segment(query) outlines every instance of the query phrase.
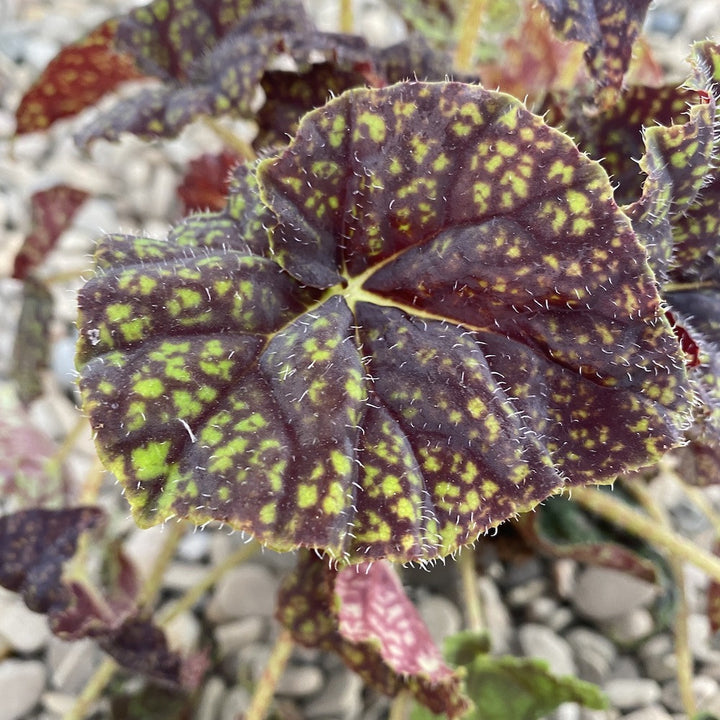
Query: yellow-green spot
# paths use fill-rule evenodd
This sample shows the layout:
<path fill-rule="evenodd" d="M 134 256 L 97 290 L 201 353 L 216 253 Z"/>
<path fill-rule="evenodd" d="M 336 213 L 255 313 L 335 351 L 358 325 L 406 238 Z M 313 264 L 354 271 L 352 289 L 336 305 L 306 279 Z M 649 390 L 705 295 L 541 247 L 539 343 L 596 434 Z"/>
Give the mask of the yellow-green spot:
<path fill-rule="evenodd" d="M 166 389 L 162 380 L 158 378 L 147 378 L 136 381 L 133 385 L 134 392 L 144 397 L 152 399 L 160 397 Z"/>
<path fill-rule="evenodd" d="M 345 136 L 347 128 L 345 122 L 345 118 L 341 115 L 336 115 L 333 120 L 331 129 L 328 137 L 330 144 L 333 148 L 339 148 L 342 143 Z"/>
<path fill-rule="evenodd" d="M 113 303 L 106 307 L 105 313 L 109 321 L 113 323 L 117 323 L 128 319 L 132 314 L 132 305 L 125 303 Z"/>
<path fill-rule="evenodd" d="M 163 475 L 167 469 L 167 458 L 170 448 L 170 440 L 159 442 L 152 442 L 145 445 L 134 448 L 131 452 L 131 463 L 136 476 L 139 481 L 145 481 L 155 479 Z"/>
<path fill-rule="evenodd" d="M 235 424 L 234 429 L 238 432 L 255 432 L 267 426 L 267 421 L 261 414 L 256 412 L 247 417 Z"/>
<path fill-rule="evenodd" d="M 495 149 L 498 153 L 504 157 L 511 157 L 517 154 L 518 148 L 515 144 L 502 140 L 498 140 L 495 144 Z"/>
<path fill-rule="evenodd" d="M 470 414 L 474 419 L 478 419 L 482 417 L 486 412 L 486 405 L 481 399 L 477 397 L 473 397 L 468 401 L 467 408 Z"/>
<path fill-rule="evenodd" d="M 387 497 L 392 497 L 402 492 L 402 490 L 399 479 L 397 476 L 390 474 L 385 477 L 382 482 L 382 492 Z"/>
<path fill-rule="evenodd" d="M 268 525 L 274 523 L 277 516 L 276 507 L 275 503 L 266 503 L 261 509 L 259 514 L 261 522 Z"/>
<path fill-rule="evenodd" d="M 338 450 L 332 450 L 330 454 L 330 459 L 334 472 L 341 476 L 345 477 L 350 473 L 352 465 L 351 459 L 344 453 Z"/>
<path fill-rule="evenodd" d="M 416 512 L 412 502 L 407 497 L 401 497 L 395 505 L 395 513 L 399 518 L 413 520 L 416 518 Z"/>
<path fill-rule="evenodd" d="M 386 137 L 386 127 L 385 122 L 382 116 L 364 110 L 358 117 L 357 122 L 367 127 L 369 138 L 373 141 L 379 143 L 383 142 Z"/>
<path fill-rule="evenodd" d="M 305 509 L 315 506 L 318 501 L 318 490 L 316 485 L 310 484 L 300 483 L 298 487 L 297 500 L 298 508 Z"/>
<path fill-rule="evenodd" d="M 345 494 L 342 483 L 335 481 L 330 483 L 327 494 L 322 501 L 322 507 L 325 513 L 332 515 L 336 515 L 342 512 L 346 503 Z"/>

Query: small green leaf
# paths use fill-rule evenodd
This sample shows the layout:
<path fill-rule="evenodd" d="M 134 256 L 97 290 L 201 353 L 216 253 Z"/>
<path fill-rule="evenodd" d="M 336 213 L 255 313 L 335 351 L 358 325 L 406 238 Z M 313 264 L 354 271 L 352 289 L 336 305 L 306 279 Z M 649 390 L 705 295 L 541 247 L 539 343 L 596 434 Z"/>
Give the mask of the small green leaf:
<path fill-rule="evenodd" d="M 510 718 L 521 718 L 531 720 L 542 717 L 564 702 L 575 702 L 594 709 L 603 709 L 607 707 L 607 701 L 599 689 L 592 684 L 570 676 L 556 676 L 551 673 L 545 661 L 508 656 L 494 657 L 482 652 L 475 652 L 477 637 L 473 632 L 465 631 L 446 640 L 446 655 L 450 658 L 463 658 L 466 671 L 466 685 L 468 694 L 475 704 L 474 709 L 464 716 L 466 720 L 506 720 Z"/>

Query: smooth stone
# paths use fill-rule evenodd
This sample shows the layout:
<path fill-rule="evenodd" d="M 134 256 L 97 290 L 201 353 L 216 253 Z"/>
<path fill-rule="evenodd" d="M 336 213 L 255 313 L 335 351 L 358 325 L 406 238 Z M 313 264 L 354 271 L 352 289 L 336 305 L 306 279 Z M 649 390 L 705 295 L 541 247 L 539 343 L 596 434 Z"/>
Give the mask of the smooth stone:
<path fill-rule="evenodd" d="M 266 621 L 262 617 L 252 616 L 242 619 L 225 623 L 214 628 L 213 632 L 220 656 L 224 656 L 237 651 L 250 644 L 261 640 L 265 632 Z"/>
<path fill-rule="evenodd" d="M 180 561 L 173 561 L 168 566 L 163 577 L 163 588 L 181 593 L 186 591 L 193 587 L 203 580 L 207 575 L 210 568 L 206 565 Z"/>
<path fill-rule="evenodd" d="M 127 539 L 123 545 L 123 549 L 125 553 L 133 563 L 142 581 L 148 580 L 163 546 L 165 530 L 164 525 L 158 525 L 147 529 L 136 528 L 131 531 Z"/>
<path fill-rule="evenodd" d="M 691 680 L 692 692 L 698 708 L 705 708 L 709 699 L 717 695 L 720 689 L 716 680 L 702 675 L 697 675 Z M 671 680 L 662 687 L 662 703 L 669 710 L 675 712 L 681 712 L 685 709 L 682 700 L 677 680 Z"/>
<path fill-rule="evenodd" d="M 635 608 L 648 606 L 656 596 L 658 591 L 655 585 L 614 569 L 593 566 L 585 569 L 579 574 L 572 596 L 572 603 L 579 614 L 595 621 L 602 621 L 623 616 Z"/>
<path fill-rule="evenodd" d="M 527 623 L 521 626 L 518 631 L 518 639 L 523 655 L 544 660 L 548 663 L 551 671 L 557 675 L 576 675 L 576 668 L 571 647 L 568 642 L 545 626 L 531 623 Z"/>
<path fill-rule="evenodd" d="M 541 579 L 545 579 L 545 568 L 543 563 L 538 557 L 531 557 L 524 561 L 510 564 L 503 575 L 502 582 L 503 588 L 507 590 L 517 586 L 523 585 L 533 580 Z"/>
<path fill-rule="evenodd" d="M 672 717 L 662 705 L 654 704 L 647 707 L 636 710 L 627 715 L 623 716 L 623 720 L 672 720 Z"/>
<path fill-rule="evenodd" d="M 510 653 L 514 634 L 513 623 L 509 612 L 502 600 L 500 593 L 494 581 L 489 577 L 483 575 L 477 579 L 477 587 L 482 605 L 485 623 L 490 637 L 492 653 L 498 655 Z"/>
<path fill-rule="evenodd" d="M 655 636 L 646 641 L 638 650 L 638 654 L 642 660 L 647 676 L 660 682 L 664 682 L 672 679 L 676 676 L 677 660 L 674 649 L 674 643 L 670 635 L 665 633 Z"/>
<path fill-rule="evenodd" d="M 178 558 L 186 563 L 192 564 L 201 563 L 208 558 L 210 552 L 211 538 L 211 532 L 196 528 L 185 533 L 178 544 L 177 553 Z"/>
<path fill-rule="evenodd" d="M 424 595 L 417 604 L 417 608 L 428 629 L 433 640 L 438 647 L 442 647 L 444 639 L 460 630 L 462 623 L 460 612 L 455 604 L 442 596 L 434 595 Z"/>
<path fill-rule="evenodd" d="M 638 607 L 622 615 L 602 623 L 603 628 L 606 634 L 613 638 L 618 644 L 631 645 L 649 636 L 655 630 L 655 624 L 651 613 L 646 608 Z"/>
<path fill-rule="evenodd" d="M 198 619 L 191 610 L 186 610 L 173 618 L 164 625 L 165 634 L 170 648 L 182 654 L 187 654 L 193 651 L 198 647 L 202 631 L 200 623 Z"/>
<path fill-rule="evenodd" d="M 289 664 L 285 669 L 277 684 L 276 691 L 278 695 L 295 698 L 302 698 L 316 694 L 322 689 L 325 683 L 324 675 L 322 671 L 319 667 L 312 665 L 297 665 Z"/>
<path fill-rule="evenodd" d="M 541 624 L 549 624 L 550 619 L 559 607 L 559 603 L 553 598 L 545 596 L 541 596 L 531 601 L 528 606 L 526 612 L 528 621 Z"/>
<path fill-rule="evenodd" d="M 333 673 L 323 691 L 305 706 L 304 711 L 307 718 L 326 718 L 336 720 L 353 720 L 359 717 L 362 711 L 362 694 L 364 685 L 362 679 L 355 673 L 345 668 L 343 668 L 337 672 Z"/>
<path fill-rule="evenodd" d="M 57 691 L 47 691 L 42 694 L 41 699 L 42 705 L 45 710 L 56 716 L 63 717 L 71 711 L 77 701 L 77 696 Z"/>
<path fill-rule="evenodd" d="M 621 655 L 612 663 L 610 679 L 615 679 L 619 678 L 624 679 L 633 679 L 641 677 L 639 666 L 637 661 L 634 657 L 626 655 Z"/>
<path fill-rule="evenodd" d="M 599 710 L 582 707 L 580 709 L 580 720 L 618 720 L 620 713 L 612 707 L 606 710 Z"/>
<path fill-rule="evenodd" d="M 596 684 L 601 684 L 609 678 L 612 666 L 618 654 L 617 649 L 611 641 L 602 635 L 586 628 L 578 627 L 568 632 L 566 639 L 572 648 L 579 676 L 583 679 Z"/>
<path fill-rule="evenodd" d="M 570 608 L 560 605 L 549 619 L 547 624 L 556 634 L 562 634 L 565 629 L 572 624 L 577 618 Z"/>
<path fill-rule="evenodd" d="M 275 600 L 279 584 L 278 579 L 264 566 L 252 563 L 246 563 L 225 574 L 218 583 L 206 609 L 207 618 L 213 622 L 219 623 L 252 615 L 271 617 L 275 610 Z"/>
<path fill-rule="evenodd" d="M 51 633 L 46 616 L 32 611 L 27 607 L 19 596 L 13 595 L 0 602 L 0 634 L 15 651 L 21 654 L 30 654 L 38 651 L 45 646 L 51 637 Z"/>
<path fill-rule="evenodd" d="M 642 678 L 613 678 L 604 684 L 603 689 L 612 705 L 623 711 L 646 707 L 660 701 L 662 693 L 661 687 L 655 680 Z"/>
<path fill-rule="evenodd" d="M 553 712 L 545 716 L 546 720 L 580 720 L 581 716 L 580 711 L 580 707 L 577 703 L 568 702 L 560 704 Z"/>
<path fill-rule="evenodd" d="M 541 597 L 546 596 L 549 590 L 549 581 L 545 578 L 536 578 L 527 581 L 523 584 L 512 587 L 506 594 L 506 602 L 512 608 L 517 609 L 525 607 L 535 600 Z"/>
<path fill-rule="evenodd" d="M 710 665 L 720 665 L 720 651 L 716 649 L 712 646 L 712 636 L 710 628 L 709 619 L 706 613 L 691 613 L 688 617 L 688 643 L 692 654 L 695 659 L 703 663 Z"/>
<path fill-rule="evenodd" d="M 235 686 L 226 693 L 222 703 L 219 720 L 236 720 L 243 715 L 250 705 L 251 696 L 246 688 L 239 686 Z"/>
<path fill-rule="evenodd" d="M 0 720 L 22 720 L 37 704 L 45 687 L 46 677 L 46 672 L 44 664 L 38 661 L 25 661 L 9 658 L 0 663 L 0 708 Z"/>
<path fill-rule="evenodd" d="M 46 659 L 50 672 L 51 686 L 67 693 L 79 693 L 83 688 L 96 669 L 101 659 L 101 653 L 93 640 L 87 638 L 74 641 L 66 641 L 53 636 L 48 645 Z"/>
<path fill-rule="evenodd" d="M 218 676 L 214 676 L 205 681 L 198 705 L 194 716 L 194 720 L 216 720 L 220 714 L 226 689 L 222 680 Z"/>

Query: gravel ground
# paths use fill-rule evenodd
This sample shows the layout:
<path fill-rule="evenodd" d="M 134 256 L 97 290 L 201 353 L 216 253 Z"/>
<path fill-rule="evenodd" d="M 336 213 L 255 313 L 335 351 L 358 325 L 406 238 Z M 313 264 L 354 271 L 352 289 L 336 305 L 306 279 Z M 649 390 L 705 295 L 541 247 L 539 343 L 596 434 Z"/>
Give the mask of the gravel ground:
<path fill-rule="evenodd" d="M 28 199 L 34 191 L 63 181 L 92 192 L 93 198 L 82 209 L 47 264 L 47 274 L 77 270 L 79 279 L 54 286 L 59 316 L 55 325 L 54 365 L 47 382 L 48 394 L 31 408 L 31 421 L 58 441 L 76 424 L 77 413 L 66 392 L 72 387 L 74 298 L 95 237 L 102 231 L 138 231 L 162 237 L 179 211 L 174 191 L 182 165 L 194 155 L 221 150 L 217 138 L 194 126 L 178 141 L 148 145 L 127 137 L 117 144 L 98 143 L 88 159 L 75 150 L 66 127 L 20 139 L 11 146 L 14 110 L 25 88 L 60 47 L 115 11 L 134 3 L 116 0 L 94 3 L 89 0 L 0 0 L 0 304 L 0 348 L 11 348 L 20 289 L 9 277 L 13 258 L 29 226 Z M 568 704 L 553 714 L 554 720 L 663 720 L 684 718 L 676 681 L 672 636 L 668 630 L 657 632 L 650 608 L 657 592 L 654 587 L 606 569 L 578 567 L 574 562 L 533 559 L 515 565 L 503 562 L 490 544 L 482 554 L 484 570 L 478 581 L 495 650 L 545 658 L 559 674 L 573 674 L 603 686 L 614 709 L 596 713 Z M 221 659 L 221 670 L 205 684 L 196 720 L 231 720 L 248 704 L 248 693 L 235 679 L 259 677 L 277 629 L 272 618 L 274 592 L 293 557 L 264 552 L 226 575 L 204 603 L 174 621 L 169 633 L 176 647 L 195 648 L 210 634 Z M 14 594 L 0 590 L 0 720 L 27 718 L 57 720 L 67 711 L 99 663 L 100 653 L 91 641 L 68 643 L 51 636 L 44 617 L 28 611 Z M 387 711 L 387 701 L 363 690 L 360 681 L 333 658 L 311 651 L 295 652 L 278 693 L 301 718 L 381 718 Z M 720 10 L 715 0 L 680 3 L 657 1 L 647 22 L 652 46 L 663 65 L 677 75 L 691 38 L 720 37 Z M 689 567 L 687 573 L 692 650 L 696 671 L 694 685 L 699 707 L 720 714 L 720 648 L 711 636 L 704 610 L 707 579 Z M 211 564 L 219 562 L 241 544 L 241 537 L 211 528 L 186 535 L 164 581 L 167 601 L 193 584 Z M 439 566 L 432 574 L 408 571 L 404 578 L 437 640 L 462 627 L 453 568 Z M 128 549 L 142 572 L 147 572 L 158 549 L 160 529 L 136 530 L 115 485 L 102 490 L 102 501 L 129 535 Z M 707 545 L 713 533 L 667 477 L 659 475 L 652 488 L 663 499 L 681 529 Z M 85 477 L 95 458 L 89 436 L 81 439 L 68 463 L 75 479 Z M 388 27 L 374 2 L 364 2 L 372 33 Z M 324 3 L 318 12 L 324 27 L 332 27 L 334 3 Z M 10 350 L 0 354 L 0 386 L 6 385 Z M 99 706 L 97 717 L 107 717 L 107 707 Z"/>

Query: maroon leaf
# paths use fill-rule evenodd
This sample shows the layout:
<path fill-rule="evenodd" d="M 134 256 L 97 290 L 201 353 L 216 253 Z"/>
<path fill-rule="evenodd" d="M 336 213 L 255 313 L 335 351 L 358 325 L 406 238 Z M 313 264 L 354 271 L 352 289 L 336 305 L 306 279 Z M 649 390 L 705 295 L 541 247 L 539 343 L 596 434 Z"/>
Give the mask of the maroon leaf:
<path fill-rule="evenodd" d="M 235 153 L 227 151 L 217 154 L 204 154 L 190 162 L 185 175 L 177 191 L 183 203 L 183 215 L 198 211 L 218 211 L 225 208 L 231 180 L 231 171 L 242 159 Z"/>
<path fill-rule="evenodd" d="M 104 22 L 79 41 L 65 47 L 48 65 L 41 75 L 24 95 L 16 111 L 16 134 L 45 130 L 57 120 L 75 115 L 93 105 L 123 82 L 144 77 L 136 68 L 132 57 L 113 49 L 113 41 L 117 27 L 117 19 L 111 19 Z"/>
<path fill-rule="evenodd" d="M 88 197 L 88 193 L 66 185 L 56 185 L 48 189 L 34 193 L 31 199 L 31 229 L 16 257 L 12 278 L 25 279 L 30 271 L 41 263 L 53 248 L 64 231 L 70 224 L 76 212 Z"/>
<path fill-rule="evenodd" d="M 338 571 L 310 553 L 303 553 L 294 572 L 285 580 L 279 594 L 277 617 L 290 631 L 298 643 L 335 652 L 370 685 L 383 693 L 393 696 L 404 690 L 411 692 L 418 701 L 436 713 L 445 713 L 448 718 L 459 718 L 469 707 L 468 699 L 462 694 L 460 677 L 445 665 L 425 626 L 404 592 L 391 566 L 384 562 L 361 565 Z"/>

